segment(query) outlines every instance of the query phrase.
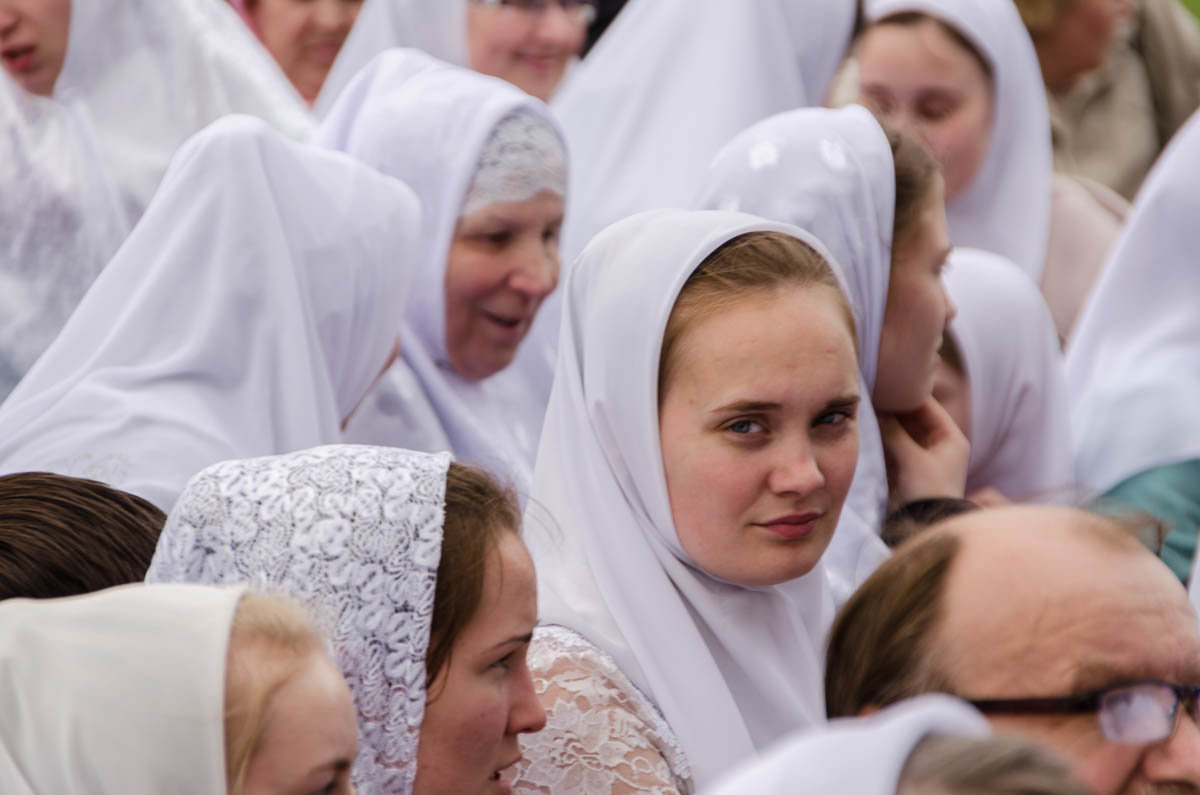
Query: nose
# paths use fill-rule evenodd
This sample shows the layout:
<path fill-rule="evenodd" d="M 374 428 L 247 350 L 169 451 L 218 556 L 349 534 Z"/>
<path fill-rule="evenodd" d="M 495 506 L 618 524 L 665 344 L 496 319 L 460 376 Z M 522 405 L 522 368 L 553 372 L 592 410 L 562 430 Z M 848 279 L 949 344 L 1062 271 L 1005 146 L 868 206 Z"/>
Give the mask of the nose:
<path fill-rule="evenodd" d="M 508 284 L 514 289 L 535 300 L 543 299 L 553 292 L 557 287 L 560 263 L 556 244 L 550 245 L 539 242 L 536 250 L 531 249 L 523 254 L 521 266 L 512 274 Z"/>
<path fill-rule="evenodd" d="M 945 326 L 949 326 L 952 321 L 957 317 L 957 307 L 950 295 L 946 287 L 944 280 L 942 280 L 942 291 L 946 309 L 945 314 Z"/>
<path fill-rule="evenodd" d="M 18 23 L 19 17 L 15 10 L 10 7 L 7 3 L 0 2 L 0 34 L 6 34 Z"/>
<path fill-rule="evenodd" d="M 329 32 L 340 31 L 348 32 L 354 21 L 359 5 L 345 0 L 318 0 L 314 9 L 314 23 L 318 29 Z"/>
<path fill-rule="evenodd" d="M 1183 791 L 1200 791 L 1200 728 L 1192 714 L 1186 712 L 1180 717 L 1177 727 L 1169 739 L 1147 750 L 1142 762 L 1142 772 L 1148 781 L 1158 785 L 1171 784 Z"/>
<path fill-rule="evenodd" d="M 793 494 L 805 497 L 823 487 L 825 483 L 825 478 L 814 455 L 810 442 L 805 439 L 781 445 L 778 457 L 768 476 L 768 486 L 775 494 Z"/>
<path fill-rule="evenodd" d="M 529 669 L 524 666 L 522 674 L 515 683 L 510 694 L 511 701 L 507 731 L 509 735 L 537 732 L 544 728 L 547 721 L 545 711 L 537 696 Z"/>

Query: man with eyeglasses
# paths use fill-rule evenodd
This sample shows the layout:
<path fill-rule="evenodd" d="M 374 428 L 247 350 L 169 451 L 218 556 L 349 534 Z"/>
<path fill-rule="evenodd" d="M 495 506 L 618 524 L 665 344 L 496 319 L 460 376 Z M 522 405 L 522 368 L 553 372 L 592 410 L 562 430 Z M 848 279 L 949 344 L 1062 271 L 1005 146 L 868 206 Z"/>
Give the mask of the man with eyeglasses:
<path fill-rule="evenodd" d="M 936 525 L 898 549 L 846 604 L 833 626 L 827 658 L 826 699 L 830 718 L 863 713 L 926 692 L 948 692 L 975 704 L 999 731 L 1018 732 L 1058 752 L 1098 795 L 1200 793 L 1200 732 L 1196 720 L 1196 700 L 1200 685 L 1200 624 L 1179 581 L 1137 538 L 1132 524 L 1072 509 L 1018 506 L 965 513 Z"/>
<path fill-rule="evenodd" d="M 467 16 L 469 63 L 474 70 L 506 80 L 532 95 L 547 102 L 558 86 L 571 59 L 580 53 L 585 42 L 588 26 L 596 16 L 596 0 L 471 0 Z"/>

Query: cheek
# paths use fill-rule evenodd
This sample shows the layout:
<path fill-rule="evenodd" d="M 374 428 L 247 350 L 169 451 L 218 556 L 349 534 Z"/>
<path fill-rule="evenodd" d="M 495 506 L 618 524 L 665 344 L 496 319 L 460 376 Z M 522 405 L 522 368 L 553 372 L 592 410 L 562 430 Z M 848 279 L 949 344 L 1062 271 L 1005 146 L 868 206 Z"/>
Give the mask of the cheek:
<path fill-rule="evenodd" d="M 475 20 L 468 25 L 468 44 L 472 68 L 485 73 L 489 73 L 507 66 L 515 58 L 517 50 L 527 35 L 526 26 L 519 20 L 509 20 L 490 13 L 491 9 L 473 8 Z"/>
<path fill-rule="evenodd" d="M 504 742 L 508 715 L 502 691 L 484 675 L 448 681 L 445 689 L 427 708 L 420 735 L 418 770 L 430 785 L 436 780 L 438 784 L 428 790 L 472 792 L 490 775 L 499 755 L 499 749 Z"/>
<path fill-rule="evenodd" d="M 754 500 L 758 480 L 753 466 L 740 458 L 736 459 L 718 443 L 701 441 L 664 441 L 664 458 L 670 506 L 680 543 L 688 554 L 703 567 L 711 569 L 710 562 L 736 541 L 735 527 L 739 526 L 739 517 Z"/>
<path fill-rule="evenodd" d="M 849 492 L 856 468 L 858 455 L 858 433 L 849 433 L 831 443 L 818 448 L 819 452 L 818 466 L 825 478 L 826 487 L 837 504 L 841 504 Z"/>

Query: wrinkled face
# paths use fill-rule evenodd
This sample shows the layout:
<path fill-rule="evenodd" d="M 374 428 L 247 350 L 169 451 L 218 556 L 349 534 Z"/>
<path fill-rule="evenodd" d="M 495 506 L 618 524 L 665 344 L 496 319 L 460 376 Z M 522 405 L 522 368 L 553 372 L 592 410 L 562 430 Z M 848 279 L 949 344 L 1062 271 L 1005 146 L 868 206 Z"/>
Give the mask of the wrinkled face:
<path fill-rule="evenodd" d="M 955 310 L 942 281 L 941 274 L 950 251 L 945 212 L 943 208 L 940 184 L 936 184 L 915 225 L 893 249 L 893 258 L 878 356 L 876 380 L 872 395 L 874 406 L 880 412 L 902 412 L 916 409 L 932 394 L 934 377 L 944 329 L 954 315 Z"/>
<path fill-rule="evenodd" d="M 558 239 L 564 211 L 563 198 L 545 190 L 527 201 L 492 204 L 459 219 L 451 246 L 446 272 L 446 345 L 451 365 L 463 378 L 481 380 L 507 367 L 529 330 L 542 301 L 557 287 L 559 268 Z"/>
<path fill-rule="evenodd" d="M 721 311 L 700 317 L 684 330 L 672 355 L 677 357 L 659 404 L 660 441 L 671 510 L 680 545 L 698 566 L 720 579 L 751 586 L 772 585 L 805 575 L 818 562 L 832 536 L 857 463 L 858 370 L 853 335 L 830 287 L 789 287 L 746 297 Z"/>
<path fill-rule="evenodd" d="M 69 40 L 71 0 L 0 0 L 0 56 L 8 73 L 29 92 L 45 96 L 51 95 L 64 64 Z"/>
<path fill-rule="evenodd" d="M 945 180 L 946 201 L 952 202 L 970 186 L 982 167 L 990 144 L 994 106 L 991 79 L 973 54 L 952 38 L 938 22 L 930 18 L 912 25 L 884 24 L 872 26 L 863 34 L 858 50 L 860 77 L 859 100 L 889 125 L 922 141 L 938 162 Z"/>
<path fill-rule="evenodd" d="M 953 341 L 948 335 L 944 338 L 943 353 L 939 354 L 936 364 L 932 390 L 933 397 L 941 404 L 965 436 L 970 440 L 970 395 L 967 375 L 948 362 L 944 353 L 946 345 L 954 345 Z"/>
<path fill-rule="evenodd" d="M 1102 65 L 1122 17 L 1126 11 L 1126 0 L 1076 0 L 1066 6 L 1052 31 L 1046 37 L 1037 39 L 1039 55 L 1045 54 L 1059 63 L 1060 82 L 1067 82 Z"/>
<path fill-rule="evenodd" d="M 536 696 L 525 658 L 537 618 L 536 579 L 532 561 L 517 533 L 502 532 L 498 547 L 488 562 L 480 607 L 455 642 L 449 660 L 433 681 L 421 728 L 414 795 L 477 795 L 510 792 L 508 782 L 501 779 L 521 757 L 518 735 L 539 730 L 545 725 L 545 714 Z"/>
<path fill-rule="evenodd" d="M 247 6 L 265 45 L 299 93 L 310 103 L 315 100 L 333 63 L 353 24 L 363 0 L 253 0 Z"/>
<path fill-rule="evenodd" d="M 544 11 L 518 8 L 513 6 L 473 3 L 469 5 L 467 18 L 469 61 L 472 68 L 479 72 L 504 79 L 543 101 L 548 101 L 561 81 L 570 59 L 579 54 L 585 41 L 587 29 L 586 18 L 575 4 L 569 12 L 558 0 L 552 0 Z"/>
<path fill-rule="evenodd" d="M 245 781 L 244 795 L 309 795 L 313 793 L 353 795 L 350 772 L 357 748 L 356 714 L 348 686 L 334 665 L 322 651 L 314 650 L 303 667 L 269 698 L 261 738 L 248 763 Z"/>
<path fill-rule="evenodd" d="M 1025 509 L 983 512 L 972 518 L 980 531 L 968 536 L 951 570 L 942 599 L 944 616 L 933 646 L 955 693 L 969 699 L 1065 697 L 1142 679 L 1200 685 L 1200 634 L 1185 591 L 1167 568 L 1145 549 L 1113 548 L 1106 543 L 1062 533 L 1065 509 Z M 1200 792 L 1200 735 L 1194 715 L 1181 714 L 1171 738 L 1150 747 L 1114 744 L 1102 735 L 1095 712 L 1079 714 L 991 716 L 996 730 L 1021 733 L 1059 753 L 1079 779 L 1099 795 Z"/>

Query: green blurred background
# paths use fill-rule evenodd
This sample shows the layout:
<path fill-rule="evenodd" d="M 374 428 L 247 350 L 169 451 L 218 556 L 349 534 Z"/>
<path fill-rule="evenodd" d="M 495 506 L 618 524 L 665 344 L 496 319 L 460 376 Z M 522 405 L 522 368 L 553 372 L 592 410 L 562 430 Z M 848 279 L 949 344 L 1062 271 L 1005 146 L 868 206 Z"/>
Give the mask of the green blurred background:
<path fill-rule="evenodd" d="M 1200 0 L 1182 0 L 1183 4 L 1187 7 L 1198 17 L 1200 17 Z"/>

